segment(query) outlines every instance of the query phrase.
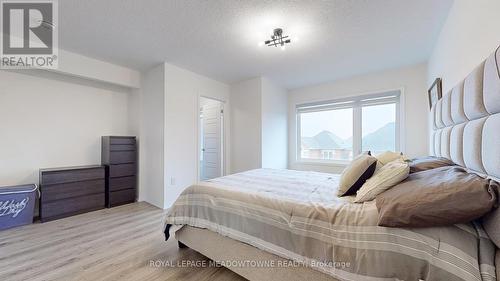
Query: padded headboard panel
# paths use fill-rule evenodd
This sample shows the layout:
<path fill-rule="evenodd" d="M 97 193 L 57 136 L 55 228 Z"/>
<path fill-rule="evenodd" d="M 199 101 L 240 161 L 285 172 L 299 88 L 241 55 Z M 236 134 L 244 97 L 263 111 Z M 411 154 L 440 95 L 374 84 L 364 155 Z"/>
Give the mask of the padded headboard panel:
<path fill-rule="evenodd" d="M 431 109 L 432 130 L 431 141 L 431 154 L 450 159 L 457 164 L 467 168 L 472 172 L 500 181 L 500 46 L 495 52 L 479 65 L 462 81 L 440 99 Z M 500 207 L 483 218 L 483 225 L 490 238 L 500 249 Z"/>
<path fill-rule="evenodd" d="M 433 128 L 431 138 L 431 154 L 450 159 L 457 164 L 465 167 L 477 173 L 496 179 L 500 179 L 500 46 L 495 52 L 479 65 L 462 81 L 440 99 L 431 109 L 431 118 Z"/>

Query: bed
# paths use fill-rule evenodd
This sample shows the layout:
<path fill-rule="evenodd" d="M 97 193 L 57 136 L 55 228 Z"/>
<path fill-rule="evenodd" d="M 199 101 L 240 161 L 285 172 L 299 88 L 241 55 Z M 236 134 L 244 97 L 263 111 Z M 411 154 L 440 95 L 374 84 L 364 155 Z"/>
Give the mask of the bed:
<path fill-rule="evenodd" d="M 172 235 L 179 241 L 214 260 L 225 262 L 227 267 L 250 280 L 496 280 L 499 259 L 500 229 L 500 215 L 498 210 L 477 221 L 449 226 L 418 228 L 390 228 L 377 226 L 377 209 L 373 201 L 360 204 L 352 204 L 352 198 L 338 198 L 334 189 L 339 179 L 338 175 L 284 170 L 258 169 L 199 183 L 186 189 L 169 211 L 166 220 L 165 234 L 167 239 Z M 447 158 L 475 173 L 498 180 L 500 175 L 500 51 L 498 50 L 442 98 L 431 110 L 431 154 Z"/>

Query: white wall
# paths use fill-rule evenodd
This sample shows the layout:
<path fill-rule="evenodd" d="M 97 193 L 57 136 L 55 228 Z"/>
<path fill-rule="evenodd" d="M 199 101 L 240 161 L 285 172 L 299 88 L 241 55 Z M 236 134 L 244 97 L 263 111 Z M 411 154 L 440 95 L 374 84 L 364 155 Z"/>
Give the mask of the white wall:
<path fill-rule="evenodd" d="M 258 77 L 231 85 L 232 114 L 232 172 L 234 173 L 259 168 L 287 168 L 287 122 L 288 102 L 287 91 L 266 78 L 262 77 Z"/>
<path fill-rule="evenodd" d="M 231 118 L 231 145 L 231 169 L 232 173 L 244 171 L 261 167 L 262 159 L 262 149 L 261 145 L 262 135 L 261 126 L 262 122 L 261 93 L 261 78 L 254 78 L 231 85 L 231 101 L 232 105 Z"/>
<path fill-rule="evenodd" d="M 468 75 L 478 64 L 489 56 L 500 44 L 500 1 L 496 0 L 455 0 L 444 25 L 429 61 L 427 80 L 429 86 L 435 78 L 440 77 L 443 79 L 443 93 L 447 92 Z"/>
<path fill-rule="evenodd" d="M 26 70 L 15 72 L 1 70 L 0 78 L 0 186 L 30 183 L 38 183 L 38 169 L 45 168 L 97 164 L 101 164 L 101 135 L 128 135 L 136 129 L 129 125 L 129 103 L 132 94 L 127 89 L 81 79 L 69 77 L 45 71 L 30 71 Z"/>
<path fill-rule="evenodd" d="M 165 73 L 163 64 L 158 66 L 142 74 L 141 81 L 142 87 L 140 93 L 141 96 L 139 101 L 135 100 L 136 106 L 141 108 L 139 115 L 140 132 L 139 137 L 139 201 L 146 201 L 158 207 L 163 208 L 165 192 L 164 185 L 165 181 L 164 148 L 164 122 L 165 116 L 164 101 L 165 83 L 164 79 Z"/>
<path fill-rule="evenodd" d="M 184 189 L 198 181 L 199 151 L 198 135 L 199 107 L 199 97 L 204 96 L 224 101 L 225 115 L 226 151 L 230 152 L 230 137 L 231 132 L 230 117 L 231 106 L 230 101 L 230 89 L 228 85 L 166 63 L 165 68 L 165 129 L 164 133 L 165 145 L 165 199 L 164 208 L 170 207 Z M 226 168 L 231 165 L 230 153 L 226 152 Z"/>
<path fill-rule="evenodd" d="M 58 68 L 51 71 L 70 76 L 78 77 L 91 80 L 105 82 L 136 89 L 140 87 L 140 74 L 138 71 L 110 63 L 84 56 L 74 53 L 59 49 L 58 60 Z"/>
<path fill-rule="evenodd" d="M 139 199 L 153 204 L 161 208 L 169 208 L 175 201 L 183 190 L 198 181 L 199 152 L 198 134 L 199 100 L 201 96 L 217 99 L 224 102 L 225 111 L 226 149 L 226 166 L 230 167 L 230 111 L 229 86 L 225 84 L 194 73 L 167 63 L 163 63 L 142 75 L 141 83 L 140 144 L 140 195 Z M 229 167 L 225 171 L 229 173 Z"/>
<path fill-rule="evenodd" d="M 96 59 L 61 49 L 58 49 L 57 59 L 58 67 L 55 69 L 47 69 L 47 71 L 68 77 L 78 78 L 91 81 L 108 83 L 132 89 L 140 89 L 140 78 L 141 74 L 139 71 L 104 61 Z M 29 72 L 32 70 L 23 70 L 23 72 Z M 32 42 L 32 44 L 39 44 L 36 42 Z M 18 38 L 18 40 L 24 40 L 19 38 Z"/>
<path fill-rule="evenodd" d="M 426 72 L 426 63 L 413 66 L 407 67 L 369 74 L 309 87 L 292 90 L 289 93 L 289 103 L 288 116 L 289 132 L 288 136 L 289 140 L 289 168 L 301 170 L 312 170 L 337 173 L 342 171 L 343 166 L 297 163 L 296 158 L 296 120 L 295 111 L 296 105 L 309 102 L 321 101 L 384 91 L 394 89 L 403 88 L 404 94 L 404 122 L 402 128 L 404 130 L 404 139 L 402 145 L 403 151 L 410 157 L 422 156 L 428 154 L 428 128 L 427 117 L 429 110 L 427 99 Z"/>
<path fill-rule="evenodd" d="M 262 162 L 262 168 L 280 168 L 285 169 L 288 165 L 287 161 L 288 157 L 288 126 L 287 122 L 288 114 L 288 103 L 287 90 L 277 85 L 267 78 L 262 78 L 261 82 L 262 92 L 261 100 L 262 104 Z"/>

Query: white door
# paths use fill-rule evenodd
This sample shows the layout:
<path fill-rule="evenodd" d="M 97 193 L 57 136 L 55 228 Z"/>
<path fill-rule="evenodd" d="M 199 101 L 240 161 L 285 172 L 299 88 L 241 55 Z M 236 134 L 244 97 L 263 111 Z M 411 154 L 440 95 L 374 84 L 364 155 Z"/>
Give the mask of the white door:
<path fill-rule="evenodd" d="M 222 102 L 210 99 L 202 98 L 201 115 L 201 126 L 200 130 L 201 136 L 201 145 L 200 174 L 201 180 L 206 180 L 222 176 L 223 164 L 222 158 L 223 156 L 223 106 Z"/>

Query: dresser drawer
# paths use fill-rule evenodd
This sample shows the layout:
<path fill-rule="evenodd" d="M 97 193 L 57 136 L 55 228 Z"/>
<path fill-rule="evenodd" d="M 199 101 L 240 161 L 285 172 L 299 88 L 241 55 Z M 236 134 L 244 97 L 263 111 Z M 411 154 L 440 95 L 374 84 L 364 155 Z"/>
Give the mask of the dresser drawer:
<path fill-rule="evenodd" d="M 104 193 L 105 189 L 105 179 L 100 179 L 98 180 L 94 180 L 78 182 L 60 184 L 50 185 L 43 185 L 41 188 L 41 199 L 42 203 L 75 197 L 100 193 Z"/>
<path fill-rule="evenodd" d="M 110 151 L 135 151 L 136 149 L 136 145 L 134 144 L 117 144 L 115 145 L 110 145 Z"/>
<path fill-rule="evenodd" d="M 136 193 L 136 189 L 127 189 L 125 190 L 124 190 L 109 192 L 108 197 L 108 207 L 111 207 L 129 203 L 131 203 L 135 202 Z"/>
<path fill-rule="evenodd" d="M 99 179 L 105 179 L 105 172 L 104 167 L 99 167 L 97 168 L 86 169 L 64 170 L 49 172 L 41 172 L 40 177 L 40 185 L 54 184 L 67 183 L 81 181 Z"/>
<path fill-rule="evenodd" d="M 109 191 L 116 191 L 126 189 L 135 189 L 136 187 L 136 177 L 134 176 L 126 176 L 128 177 L 110 178 L 109 181 L 108 185 L 109 187 Z"/>
<path fill-rule="evenodd" d="M 134 151 L 114 151 L 110 152 L 110 164 L 118 164 L 135 163 L 136 159 L 136 152 Z"/>
<path fill-rule="evenodd" d="M 135 145 L 136 141 L 136 139 L 132 137 L 110 137 L 109 143 L 112 145 L 119 144 L 119 145 L 124 144 L 131 144 Z"/>
<path fill-rule="evenodd" d="M 137 161 L 138 157 L 137 153 L 136 140 L 135 136 L 103 136 L 101 139 L 101 164 L 106 165 L 106 182 L 105 203 L 107 208 L 129 203 L 135 202 L 137 186 Z"/>
<path fill-rule="evenodd" d="M 120 164 L 116 165 L 109 165 L 109 177 L 114 177 L 135 176 L 136 174 L 136 165 L 134 164 Z"/>
<path fill-rule="evenodd" d="M 105 206 L 105 193 L 98 193 L 100 194 L 95 194 L 72 198 L 45 203 L 41 206 L 40 211 L 40 217 L 43 222 L 51 220 L 69 216 L 83 213 L 104 208 Z"/>

